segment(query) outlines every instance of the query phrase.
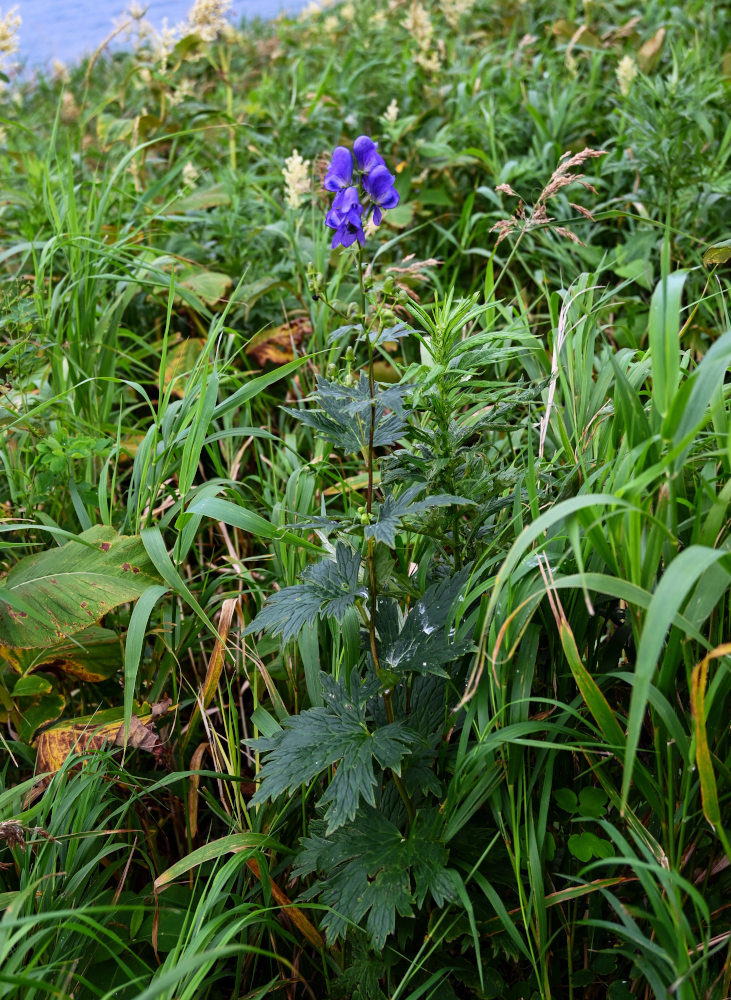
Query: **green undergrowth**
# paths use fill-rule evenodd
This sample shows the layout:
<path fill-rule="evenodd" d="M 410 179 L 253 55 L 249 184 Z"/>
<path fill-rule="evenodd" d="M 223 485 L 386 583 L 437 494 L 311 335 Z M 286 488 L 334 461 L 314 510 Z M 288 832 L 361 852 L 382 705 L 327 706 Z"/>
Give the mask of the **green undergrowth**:
<path fill-rule="evenodd" d="M 0 103 L 0 997 L 125 1000 L 328 997 L 361 1000 L 725 999 L 731 991 L 731 747 L 729 743 L 731 423 L 730 395 L 731 39 L 723 3 L 359 1 L 205 39 L 191 31 L 164 52 L 143 28 L 138 47 L 6 86 Z M 332 249 L 323 181 L 333 149 L 365 134 L 377 140 L 401 198 L 361 250 Z"/>

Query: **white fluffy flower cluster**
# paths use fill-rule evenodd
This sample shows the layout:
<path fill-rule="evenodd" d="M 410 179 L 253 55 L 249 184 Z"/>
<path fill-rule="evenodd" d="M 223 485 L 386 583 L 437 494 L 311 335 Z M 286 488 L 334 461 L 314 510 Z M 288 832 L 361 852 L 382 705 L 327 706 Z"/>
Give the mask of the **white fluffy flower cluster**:
<path fill-rule="evenodd" d="M 17 13 L 18 7 L 14 6 L 3 16 L 0 8 L 0 69 L 8 58 L 18 50 L 18 44 L 17 31 L 21 24 L 21 18 Z"/>
<path fill-rule="evenodd" d="M 303 159 L 296 148 L 294 149 L 291 156 L 285 159 L 285 166 L 282 171 L 285 182 L 285 200 L 287 205 L 295 210 L 299 207 L 303 198 L 310 192 L 310 161 Z"/>
<path fill-rule="evenodd" d="M 196 0 L 188 15 L 187 23 L 183 26 L 186 34 L 197 34 L 203 41 L 210 42 L 215 40 L 220 34 L 225 33 L 228 27 L 228 22 L 226 16 L 232 4 L 232 0 Z"/>
<path fill-rule="evenodd" d="M 455 30 L 459 28 L 462 17 L 471 12 L 475 4 L 476 0 L 441 0 L 441 7 L 443 15 L 450 26 Z"/>
<path fill-rule="evenodd" d="M 438 71 L 441 65 L 441 58 L 438 52 L 432 48 L 434 29 L 428 10 L 417 0 L 413 1 L 404 18 L 402 24 L 412 37 L 416 46 L 414 61 L 430 74 Z"/>
<path fill-rule="evenodd" d="M 617 81 L 622 96 L 627 97 L 638 72 L 638 66 L 634 59 L 631 55 L 625 55 L 620 61 L 617 67 L 616 73 Z"/>

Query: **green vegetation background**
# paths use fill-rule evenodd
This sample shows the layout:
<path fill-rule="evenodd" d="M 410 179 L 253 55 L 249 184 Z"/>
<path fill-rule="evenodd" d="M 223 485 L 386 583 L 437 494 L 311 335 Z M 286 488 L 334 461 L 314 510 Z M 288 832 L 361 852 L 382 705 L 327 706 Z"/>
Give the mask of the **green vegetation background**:
<path fill-rule="evenodd" d="M 376 998 L 727 998 L 731 993 L 729 795 L 731 413 L 730 408 L 731 36 L 725 3 L 362 0 L 307 12 L 299 21 L 207 32 L 201 25 L 171 43 L 131 17 L 137 48 L 6 87 L 0 98 L 0 574 L 0 997 L 117 998 L 353 997 Z M 331 249 L 322 181 L 333 147 L 371 134 L 395 175 L 401 203 L 367 239 L 364 278 L 354 254 Z M 357 443 L 370 414 L 394 435 Z"/>

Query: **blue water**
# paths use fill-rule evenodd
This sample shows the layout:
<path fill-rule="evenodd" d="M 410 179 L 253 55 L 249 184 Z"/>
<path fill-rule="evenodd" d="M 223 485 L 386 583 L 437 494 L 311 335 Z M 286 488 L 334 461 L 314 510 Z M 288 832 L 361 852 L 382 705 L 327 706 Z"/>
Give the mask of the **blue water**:
<path fill-rule="evenodd" d="M 19 35 L 20 50 L 16 57 L 30 66 L 49 67 L 53 59 L 70 62 L 94 51 L 113 29 L 115 21 L 129 4 L 129 0 L 9 0 L 0 3 L 0 12 L 4 13 L 15 4 L 22 19 Z M 305 0 L 234 0 L 228 19 L 237 26 L 243 17 L 249 19 L 274 17 L 282 11 L 293 12 L 305 5 Z M 194 0 L 138 0 L 141 6 L 148 8 L 147 18 L 158 30 L 164 17 L 171 26 L 185 19 Z"/>

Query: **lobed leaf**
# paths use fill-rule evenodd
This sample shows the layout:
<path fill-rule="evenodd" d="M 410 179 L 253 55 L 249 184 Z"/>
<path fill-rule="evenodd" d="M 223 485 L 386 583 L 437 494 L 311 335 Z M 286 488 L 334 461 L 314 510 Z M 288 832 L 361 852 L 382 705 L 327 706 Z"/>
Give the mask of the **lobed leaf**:
<path fill-rule="evenodd" d="M 403 399 L 408 388 L 404 386 L 376 387 L 376 394 L 372 398 L 368 378 L 363 374 L 350 386 L 318 377 L 313 399 L 321 408 L 317 410 L 295 410 L 285 408 L 290 414 L 348 453 L 362 452 L 368 445 L 372 415 L 375 408 L 373 436 L 373 447 L 382 447 L 394 444 L 402 437 L 406 427 L 403 404 Z"/>
<path fill-rule="evenodd" d="M 411 916 L 414 903 L 421 908 L 427 895 L 431 895 L 437 906 L 442 906 L 455 896 L 453 874 L 446 868 L 448 853 L 440 838 L 441 818 L 430 812 L 418 814 L 408 836 L 404 836 L 397 826 L 376 809 L 368 807 L 362 811 L 360 822 L 341 827 L 333 836 L 328 836 L 321 823 L 313 822 L 311 835 L 303 839 L 294 875 L 304 875 L 319 871 L 324 877 L 307 892 L 308 897 L 319 894 L 321 902 L 330 908 L 322 923 L 330 942 L 346 935 L 349 924 L 361 924 L 367 914 L 365 927 L 374 948 L 380 950 L 395 927 L 396 915 Z"/>
<path fill-rule="evenodd" d="M 464 497 L 445 494 L 429 496 L 419 502 L 414 499 L 427 488 L 424 483 L 417 483 L 407 488 L 397 497 L 393 494 L 388 494 L 382 505 L 376 505 L 377 520 L 365 528 L 365 535 L 394 548 L 396 544 L 396 533 L 400 530 L 402 519 L 419 513 L 430 508 L 460 504 L 474 506 L 474 502 Z"/>
<path fill-rule="evenodd" d="M 328 834 L 354 819 L 361 796 L 370 805 L 375 805 L 376 779 L 373 762 L 399 773 L 402 757 L 408 753 L 412 734 L 400 723 L 393 723 L 370 730 L 367 725 L 367 702 L 377 692 L 377 681 L 362 685 L 354 671 L 349 689 L 328 675 L 322 674 L 323 707 L 314 707 L 284 720 L 280 731 L 269 737 L 249 741 L 264 757 L 259 776 L 261 784 L 252 800 L 253 804 L 275 799 L 285 793 L 294 794 L 301 785 L 309 783 L 329 767 L 339 764 L 320 803 L 328 806 L 325 814 Z"/>
<path fill-rule="evenodd" d="M 319 617 L 331 617 L 341 622 L 349 608 L 353 606 L 358 597 L 366 597 L 366 588 L 358 583 L 358 575 L 360 567 L 360 555 L 342 542 L 337 542 L 334 561 L 326 559 L 308 566 L 302 574 L 304 580 L 302 584 L 286 587 L 270 596 L 257 616 L 246 628 L 245 635 L 263 630 L 273 635 L 281 635 L 284 641 L 296 637 L 305 626 L 313 624 Z"/>
<path fill-rule="evenodd" d="M 447 676 L 441 666 L 458 658 L 471 648 L 471 640 L 458 640 L 447 628 L 450 611 L 466 585 L 469 575 L 469 568 L 453 576 L 442 580 L 429 587 L 411 609 L 400 631 L 395 627 L 392 619 L 389 624 L 384 614 L 376 618 L 380 636 L 379 655 L 381 666 L 401 675 L 411 672 Z"/>

